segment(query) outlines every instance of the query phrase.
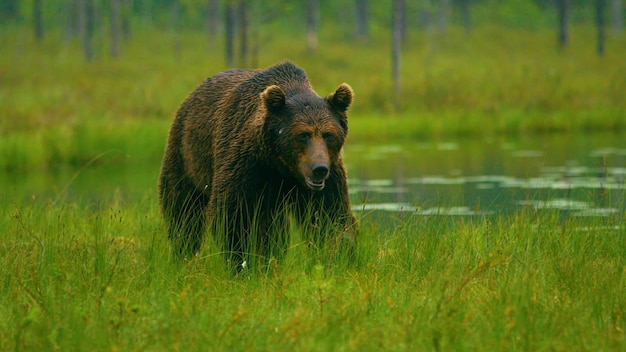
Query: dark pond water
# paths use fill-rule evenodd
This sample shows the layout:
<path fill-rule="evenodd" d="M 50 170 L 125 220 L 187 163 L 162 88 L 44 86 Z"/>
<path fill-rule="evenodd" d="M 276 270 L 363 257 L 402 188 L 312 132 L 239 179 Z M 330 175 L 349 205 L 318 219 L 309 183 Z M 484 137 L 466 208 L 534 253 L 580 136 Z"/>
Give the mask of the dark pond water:
<path fill-rule="evenodd" d="M 557 210 L 568 217 L 608 217 L 623 216 L 625 210 L 626 188 L 626 136 L 618 134 L 551 136 L 528 138 L 505 138 L 482 140 L 461 140 L 419 141 L 381 145 L 353 144 L 346 153 L 354 210 L 371 214 L 410 214 L 428 216 L 472 217 L 514 213 L 522 209 L 541 211 Z"/>
<path fill-rule="evenodd" d="M 575 217 L 623 217 L 625 211 L 626 187 L 626 134 L 596 134 L 518 138 L 513 138 L 424 141 L 420 140 L 381 144 L 348 142 L 344 156 L 349 172 L 350 189 L 354 211 L 376 218 L 408 214 L 420 216 L 476 217 L 513 213 L 522 209 L 531 209 L 539 211 L 559 210 Z M 19 202 L 37 201 L 43 199 L 105 205 L 115 197 L 121 197 L 128 201 L 135 201 L 156 194 L 156 183 L 160 161 L 148 164 L 135 165 L 130 154 L 128 162 L 121 166 L 93 165 L 79 170 L 64 169 L 53 172 L 38 172 L 17 175 L 0 173 L 0 180 L 4 189 L 0 201 Z"/>

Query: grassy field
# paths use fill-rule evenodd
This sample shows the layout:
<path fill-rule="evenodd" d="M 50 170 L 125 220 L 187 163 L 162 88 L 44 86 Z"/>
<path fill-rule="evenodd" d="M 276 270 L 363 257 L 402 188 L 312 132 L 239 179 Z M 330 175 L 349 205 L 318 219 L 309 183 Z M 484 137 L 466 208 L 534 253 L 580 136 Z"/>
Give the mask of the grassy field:
<path fill-rule="evenodd" d="M 605 57 L 598 57 L 594 50 L 594 29 L 590 25 L 571 28 L 571 42 L 565 50 L 557 51 L 552 31 L 479 27 L 469 37 L 459 28 L 451 27 L 446 33 L 412 32 L 403 49 L 401 73 L 402 91 L 396 95 L 390 78 L 389 37 L 374 35 L 368 43 L 355 43 L 332 32 L 320 34 L 320 51 L 314 54 L 307 52 L 303 38 L 285 32 L 279 38 L 262 32 L 263 47 L 258 52 L 256 66 L 264 67 L 289 58 L 305 68 L 319 94 L 329 94 L 344 80 L 353 86 L 357 96 L 351 115 L 351 138 L 356 141 L 419 138 L 437 138 L 443 136 L 484 136 L 533 133 L 614 131 L 626 129 L 626 60 L 626 36 L 609 36 Z M 170 31 L 143 30 L 123 45 L 123 56 L 116 59 L 107 56 L 106 45 L 102 38 L 96 41 L 97 60 L 86 63 L 76 41 L 63 41 L 60 34 L 51 33 L 43 43 L 36 45 L 25 28 L 5 26 L 0 33 L 3 44 L 0 48 L 0 135 L 0 169 L 45 168 L 60 161 L 81 165 L 100 153 L 111 150 L 131 151 L 152 157 L 161 153 L 168 126 L 179 104 L 204 78 L 226 68 L 220 50 L 209 50 L 203 36 L 194 32 L 176 34 Z"/>
<path fill-rule="evenodd" d="M 435 217 L 408 217 L 391 226 L 379 225 L 360 213 L 362 230 L 356 258 L 328 257 L 326 249 L 313 250 L 295 233 L 285 261 L 262 272 L 253 269 L 235 277 L 225 270 L 221 254 L 210 239 L 193 261 L 173 262 L 158 207 L 154 179 L 146 176 L 145 193 L 137 202 L 109 188 L 106 201 L 66 200 L 60 188 L 54 200 L 35 199 L 14 189 L 0 195 L 0 350 L 288 350 L 373 350 L 593 350 L 626 350 L 626 239 L 622 214 L 560 221 L 559 215 L 525 210 L 514 216 L 472 221 Z M 479 28 L 469 38 L 459 29 L 451 28 L 447 34 L 413 33 L 403 52 L 403 91 L 396 97 L 389 79 L 388 38 L 375 37 L 368 43 L 349 43 L 322 32 L 318 54 L 306 53 L 304 38 L 269 38 L 258 58 L 259 67 L 290 58 L 306 69 L 319 94 L 329 93 L 345 80 L 355 88 L 356 100 L 350 119 L 350 142 L 459 136 L 505 138 L 508 134 L 605 132 L 626 129 L 626 37 L 610 38 L 605 58 L 595 56 L 592 27 L 574 27 L 571 45 L 563 53 L 555 50 L 553 32 Z M 22 28 L 2 27 L 0 39 L 0 176 L 8 178 L 71 169 L 64 184 L 72 184 L 75 174 L 100 163 L 122 168 L 130 162 L 158 170 L 170 121 L 180 102 L 203 78 L 225 68 L 220 53 L 208 50 L 202 35 L 151 31 L 137 34 L 124 46 L 122 58 L 113 59 L 101 54 L 93 64 L 84 62 L 77 44 L 50 37 L 37 46 Z"/>
<path fill-rule="evenodd" d="M 234 278 L 226 271 L 220 254 L 210 240 L 197 258 L 183 264 L 172 261 L 153 192 L 137 203 L 127 204 L 120 200 L 91 210 L 73 205 L 31 204 L 0 210 L 0 226 L 6 229 L 0 247 L 0 350 L 312 350 L 558 350 L 623 350 L 626 346 L 626 238 L 622 230 L 615 232 L 616 223 L 570 222 L 559 225 L 557 215 L 539 216 L 526 211 L 512 218 L 475 222 L 450 222 L 435 218 L 408 218 L 395 228 L 383 228 L 364 219 L 362 235 L 356 258 L 352 262 L 341 257 L 330 260 L 294 237 L 285 261 L 261 273 L 251 270 Z"/>

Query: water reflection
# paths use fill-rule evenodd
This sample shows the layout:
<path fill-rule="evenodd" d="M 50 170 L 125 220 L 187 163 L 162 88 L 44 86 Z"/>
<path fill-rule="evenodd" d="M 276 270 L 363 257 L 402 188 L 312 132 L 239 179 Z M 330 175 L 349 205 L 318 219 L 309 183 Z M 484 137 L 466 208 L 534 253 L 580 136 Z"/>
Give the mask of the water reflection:
<path fill-rule="evenodd" d="M 510 214 L 527 207 L 537 211 L 560 210 L 568 216 L 605 217 L 623 215 L 626 190 L 626 150 L 623 135 L 608 135 L 554 136 L 542 138 L 512 140 L 464 140 L 451 142 L 395 144 L 391 145 L 356 145 L 348 154 L 350 177 L 350 192 L 356 212 L 410 213 L 415 215 L 482 216 L 493 214 Z"/>
<path fill-rule="evenodd" d="M 348 162 L 349 186 L 354 210 L 362 215 L 375 213 L 382 216 L 396 216 L 401 213 L 419 216 L 476 217 L 514 213 L 526 208 L 541 212 L 558 210 L 569 216 L 608 218 L 623 218 L 625 212 L 626 178 L 626 134 L 605 134 L 601 135 L 552 136 L 535 138 L 437 141 L 431 142 L 416 141 L 390 144 L 348 143 L 344 158 Z M 0 201 L 19 202 L 50 200 L 57 202 L 82 202 L 90 204 L 106 204 L 116 197 L 131 201 L 142 199 L 148 192 L 154 197 L 160 160 L 140 165 L 132 162 L 109 164 L 104 159 L 102 163 L 77 170 L 63 169 L 25 174 L 0 174 L 0 182 L 3 186 Z"/>
<path fill-rule="evenodd" d="M 467 207 L 442 207 L 422 208 L 406 203 L 372 203 L 370 204 L 365 204 L 355 205 L 352 207 L 353 211 L 380 211 L 378 210 L 404 213 L 402 212 L 407 212 L 418 215 L 443 215 L 447 216 L 460 215 L 468 216 L 475 215 L 484 215 L 492 213 L 488 211 L 477 211 L 470 209 Z"/>

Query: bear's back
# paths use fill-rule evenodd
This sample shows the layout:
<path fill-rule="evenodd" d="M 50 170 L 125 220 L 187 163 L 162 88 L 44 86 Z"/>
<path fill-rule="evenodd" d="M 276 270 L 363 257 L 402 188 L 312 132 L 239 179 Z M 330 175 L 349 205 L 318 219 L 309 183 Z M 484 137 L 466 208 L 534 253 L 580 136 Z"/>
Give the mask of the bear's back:
<path fill-rule="evenodd" d="M 241 109 L 241 105 L 248 106 L 259 102 L 258 95 L 270 85 L 276 85 L 282 88 L 287 96 L 302 90 L 312 90 L 306 74 L 301 68 L 290 62 L 284 62 L 264 70 L 252 69 L 231 69 L 220 72 L 202 82 L 191 95 L 186 103 L 191 105 L 200 104 L 204 107 L 222 108 L 226 110 L 231 109 Z"/>
<path fill-rule="evenodd" d="M 287 96 L 302 90 L 312 90 L 307 76 L 303 69 L 290 62 L 284 62 L 262 70 L 255 70 L 244 73 L 234 73 L 237 75 L 247 75 L 247 77 L 239 83 L 234 92 L 236 96 L 244 96 L 248 94 L 253 94 L 257 96 L 267 88 L 272 85 L 276 85 L 280 87 Z"/>

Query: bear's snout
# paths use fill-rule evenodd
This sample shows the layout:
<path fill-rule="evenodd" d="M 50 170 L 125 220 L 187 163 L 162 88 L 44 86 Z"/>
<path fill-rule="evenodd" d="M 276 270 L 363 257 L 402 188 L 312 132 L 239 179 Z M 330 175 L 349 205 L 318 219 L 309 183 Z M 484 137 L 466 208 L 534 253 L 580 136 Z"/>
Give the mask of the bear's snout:
<path fill-rule="evenodd" d="M 312 166 L 312 170 L 313 176 L 316 180 L 320 180 L 324 179 L 328 176 L 329 170 L 329 166 L 325 163 L 317 163 Z"/>
<path fill-rule="evenodd" d="M 325 186 L 325 182 L 329 174 L 329 167 L 327 163 L 323 162 L 318 162 L 310 165 L 310 168 L 303 165 L 306 169 L 310 170 L 307 172 L 303 172 L 304 177 L 306 185 L 311 189 L 317 191 L 322 190 Z"/>
<path fill-rule="evenodd" d="M 327 147 L 324 141 L 320 138 L 312 138 L 309 142 L 308 146 L 305 151 L 301 156 L 300 169 L 305 181 L 306 186 L 312 190 L 319 191 L 325 187 L 325 182 L 330 173 L 330 160 Z"/>

